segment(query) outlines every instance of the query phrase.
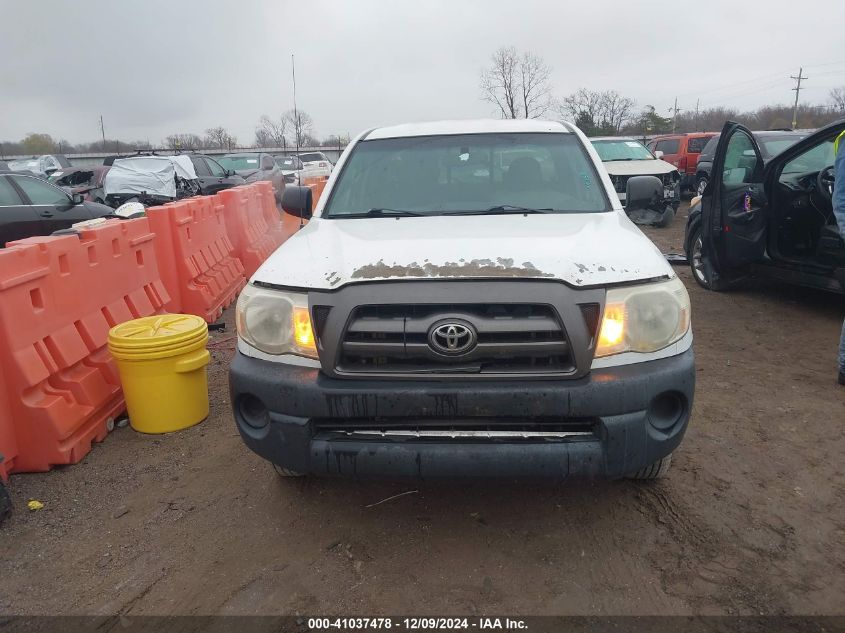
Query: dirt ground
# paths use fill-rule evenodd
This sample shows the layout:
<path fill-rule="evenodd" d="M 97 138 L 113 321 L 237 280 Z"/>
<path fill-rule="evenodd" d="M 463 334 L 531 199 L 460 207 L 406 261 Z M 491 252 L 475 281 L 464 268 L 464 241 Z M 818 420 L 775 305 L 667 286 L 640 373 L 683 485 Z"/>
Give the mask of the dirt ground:
<path fill-rule="evenodd" d="M 777 284 L 753 282 L 725 294 L 707 293 L 696 286 L 686 267 L 677 267 L 692 296 L 698 383 L 692 423 L 667 479 L 654 483 L 572 483 L 562 486 L 451 482 L 357 481 L 324 479 L 280 480 L 268 465 L 244 447 L 230 418 L 226 371 L 234 345 L 232 329 L 213 335 L 214 360 L 210 370 L 211 417 L 199 426 L 165 437 L 142 436 L 127 428 L 117 429 L 80 464 L 46 473 L 14 476 L 10 484 L 16 511 L 0 531 L 0 614 L 700 614 L 844 614 L 845 594 L 845 388 L 835 385 L 835 355 L 845 304 L 839 297 Z M 646 230 L 663 252 L 682 250 L 685 208 L 669 229 Z M 32 513 L 25 508 L 29 498 L 43 501 L 44 509 Z M 371 507 L 375 502 L 408 490 L 414 493 Z"/>

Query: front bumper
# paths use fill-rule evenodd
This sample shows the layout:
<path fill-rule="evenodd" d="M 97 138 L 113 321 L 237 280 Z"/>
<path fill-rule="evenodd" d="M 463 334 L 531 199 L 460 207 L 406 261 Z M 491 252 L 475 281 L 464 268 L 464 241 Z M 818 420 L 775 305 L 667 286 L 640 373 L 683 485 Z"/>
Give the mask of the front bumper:
<path fill-rule="evenodd" d="M 572 476 L 617 478 L 628 475 L 671 453 L 680 443 L 686 429 L 693 400 L 695 374 L 692 348 L 679 355 L 649 362 L 596 370 L 578 380 L 431 381 L 331 379 L 315 369 L 264 361 L 236 353 L 230 368 L 230 391 L 236 425 L 247 447 L 272 462 L 299 473 L 357 476 L 378 475 L 425 477 L 528 477 L 559 480 Z M 551 417 L 592 421 L 590 433 L 572 438 L 537 438 L 429 437 L 374 435 L 369 438 L 323 430 L 325 421 L 372 420 L 372 428 L 400 420 L 455 422 L 456 427 L 470 419 L 545 419 Z M 676 411 L 666 411 L 666 397 L 679 404 Z"/>

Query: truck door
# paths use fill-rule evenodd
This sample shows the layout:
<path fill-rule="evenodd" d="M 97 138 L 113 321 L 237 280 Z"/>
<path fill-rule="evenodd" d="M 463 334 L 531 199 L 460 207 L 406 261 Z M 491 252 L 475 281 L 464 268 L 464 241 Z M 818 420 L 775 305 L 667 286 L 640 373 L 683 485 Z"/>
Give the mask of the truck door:
<path fill-rule="evenodd" d="M 741 274 L 743 268 L 764 257 L 768 216 L 767 202 L 763 185 L 764 165 L 759 147 L 750 130 L 740 124 L 728 121 L 724 126 L 715 152 L 711 177 L 711 183 L 702 199 L 702 257 L 716 281 L 721 277 L 727 281 Z"/>

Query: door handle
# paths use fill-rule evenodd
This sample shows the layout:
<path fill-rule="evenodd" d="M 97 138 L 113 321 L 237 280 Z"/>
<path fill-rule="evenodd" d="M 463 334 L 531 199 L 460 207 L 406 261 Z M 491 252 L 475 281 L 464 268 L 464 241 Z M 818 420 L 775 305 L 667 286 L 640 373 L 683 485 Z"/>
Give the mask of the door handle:
<path fill-rule="evenodd" d="M 41 212 L 40 216 L 50 218 L 48 217 L 53 217 L 54 214 L 50 212 Z"/>

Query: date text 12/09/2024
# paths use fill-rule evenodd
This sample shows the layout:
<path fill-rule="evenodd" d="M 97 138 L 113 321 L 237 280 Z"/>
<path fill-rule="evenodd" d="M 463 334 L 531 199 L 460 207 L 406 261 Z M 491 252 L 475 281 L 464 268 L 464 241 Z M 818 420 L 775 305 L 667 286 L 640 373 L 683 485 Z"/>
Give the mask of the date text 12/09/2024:
<path fill-rule="evenodd" d="M 308 618 L 307 623 L 308 631 L 397 630 L 494 630 L 526 630 L 527 626 L 524 620 L 518 619 L 490 617 L 464 618 L 415 617 L 401 618 L 377 617 L 355 617 L 341 618 Z"/>

